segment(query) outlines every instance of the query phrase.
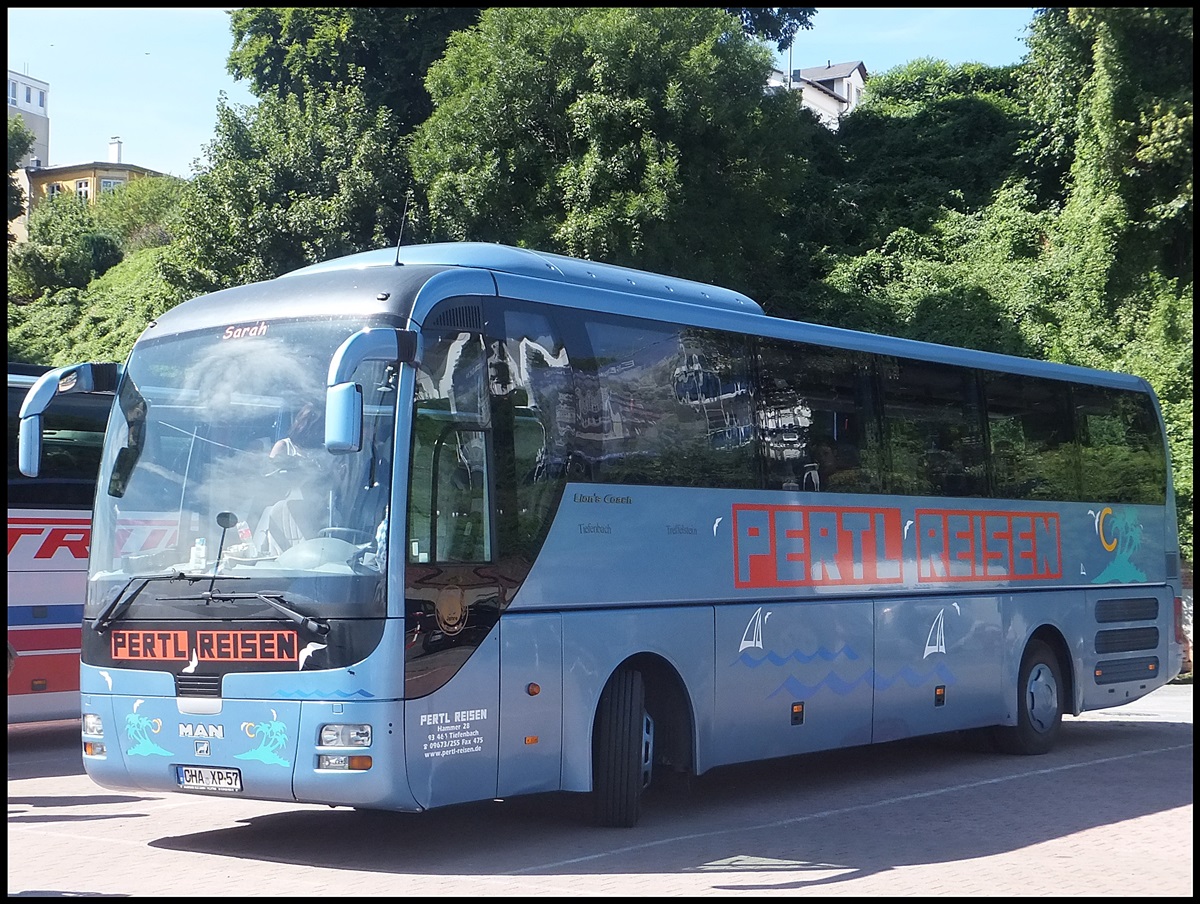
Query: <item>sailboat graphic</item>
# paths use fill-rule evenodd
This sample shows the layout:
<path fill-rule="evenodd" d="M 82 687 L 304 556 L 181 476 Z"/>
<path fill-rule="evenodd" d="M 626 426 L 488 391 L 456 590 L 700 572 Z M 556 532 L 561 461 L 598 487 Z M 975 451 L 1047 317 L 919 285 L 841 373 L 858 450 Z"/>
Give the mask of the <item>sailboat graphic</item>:
<path fill-rule="evenodd" d="M 749 648 L 753 648 L 762 649 L 762 609 L 760 606 L 752 616 L 748 623 L 739 647 L 739 653 Z"/>
<path fill-rule="evenodd" d="M 944 619 L 944 609 L 941 609 L 935 619 L 930 630 L 924 652 L 923 659 L 934 653 L 941 653 L 945 654 Z"/>

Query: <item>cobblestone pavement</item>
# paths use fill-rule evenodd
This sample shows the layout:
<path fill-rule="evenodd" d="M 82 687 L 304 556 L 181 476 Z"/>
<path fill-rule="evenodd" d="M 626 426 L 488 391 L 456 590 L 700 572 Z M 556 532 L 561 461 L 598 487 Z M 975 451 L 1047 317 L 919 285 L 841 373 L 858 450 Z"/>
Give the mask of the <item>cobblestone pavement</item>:
<path fill-rule="evenodd" d="M 534 896 L 1187 896 L 1193 895 L 1192 685 L 1171 685 L 1124 707 L 1067 720 L 1060 745 L 1043 757 L 1006 757 L 980 751 L 954 735 L 713 770 L 686 789 L 659 790 L 649 796 L 640 825 L 632 830 L 602 830 L 588 825 L 584 798 L 552 795 L 452 807 L 422 814 L 382 814 L 221 798 L 106 791 L 85 778 L 78 759 L 78 723 L 9 727 L 8 887 L 10 896 L 274 896 L 345 895 Z"/>

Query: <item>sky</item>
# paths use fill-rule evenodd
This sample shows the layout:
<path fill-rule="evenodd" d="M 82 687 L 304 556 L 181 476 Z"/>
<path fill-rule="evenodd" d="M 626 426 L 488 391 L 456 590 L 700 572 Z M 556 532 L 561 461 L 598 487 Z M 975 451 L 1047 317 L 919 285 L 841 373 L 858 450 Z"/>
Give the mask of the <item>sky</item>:
<path fill-rule="evenodd" d="M 8 69 L 49 83 L 50 141 L 48 167 L 108 160 L 110 138 L 122 139 L 122 162 L 188 178 L 214 134 L 219 95 L 236 105 L 255 102 L 244 81 L 236 81 L 225 71 L 232 38 L 224 8 L 7 8 L 8 15 Z M 791 54 L 790 68 L 799 69 L 832 63 L 862 61 L 869 73 L 880 73 L 918 58 L 931 57 L 952 64 L 975 62 L 996 66 L 1019 63 L 1027 50 L 1023 39 L 1035 8 L 818 8 L 811 29 L 798 32 Z M 777 56 L 780 69 L 789 68 L 787 51 Z"/>

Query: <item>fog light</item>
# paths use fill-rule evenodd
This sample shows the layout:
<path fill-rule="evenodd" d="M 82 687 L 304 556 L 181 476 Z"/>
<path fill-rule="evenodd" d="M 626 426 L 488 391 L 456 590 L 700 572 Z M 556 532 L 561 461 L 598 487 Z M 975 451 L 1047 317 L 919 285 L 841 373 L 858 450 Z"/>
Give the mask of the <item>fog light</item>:
<path fill-rule="evenodd" d="M 97 714 L 91 713 L 85 713 L 82 715 L 81 726 L 83 735 L 95 737 L 103 737 L 103 725 L 101 717 Z"/>
<path fill-rule="evenodd" d="M 331 747 L 367 747 L 371 745 L 372 737 L 372 730 L 369 724 L 325 724 L 320 731 L 320 746 Z"/>
<path fill-rule="evenodd" d="M 104 743 L 99 741 L 84 741 L 83 748 L 84 755 L 94 757 L 102 757 L 106 755 L 106 747 Z"/>
<path fill-rule="evenodd" d="M 349 771 L 362 771 L 369 770 L 372 765 L 372 757 L 364 755 L 334 755 L 320 754 L 318 758 L 318 769 Z"/>

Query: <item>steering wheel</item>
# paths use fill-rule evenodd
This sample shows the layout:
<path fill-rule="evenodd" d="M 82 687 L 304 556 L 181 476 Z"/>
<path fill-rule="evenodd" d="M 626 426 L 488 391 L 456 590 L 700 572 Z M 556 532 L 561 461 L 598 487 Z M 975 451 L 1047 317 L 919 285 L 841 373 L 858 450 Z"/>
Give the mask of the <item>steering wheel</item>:
<path fill-rule="evenodd" d="M 358 529 L 342 527 L 329 527 L 322 529 L 318 532 L 318 537 L 329 537 L 341 539 L 355 545 L 373 543 L 374 535 L 367 531 Z"/>

